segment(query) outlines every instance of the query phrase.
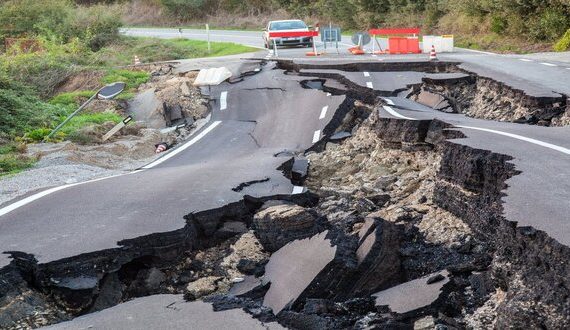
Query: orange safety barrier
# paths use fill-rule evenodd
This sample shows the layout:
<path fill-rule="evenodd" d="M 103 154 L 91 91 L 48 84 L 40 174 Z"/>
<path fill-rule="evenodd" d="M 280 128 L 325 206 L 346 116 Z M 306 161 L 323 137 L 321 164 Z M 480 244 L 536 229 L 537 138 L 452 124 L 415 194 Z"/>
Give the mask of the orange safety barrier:
<path fill-rule="evenodd" d="M 417 53 L 421 53 L 419 45 L 419 39 L 416 37 L 389 37 L 388 41 L 389 47 L 389 54 L 402 54 Z"/>
<path fill-rule="evenodd" d="M 385 28 L 381 29 L 370 29 L 369 34 L 374 36 L 376 42 L 376 36 L 381 35 L 388 36 L 388 48 L 384 51 L 381 50 L 373 53 L 378 54 L 383 54 L 387 53 L 392 54 L 398 54 L 421 53 L 421 50 L 419 46 L 419 40 L 417 36 L 421 33 L 419 28 Z M 405 37 L 401 35 L 413 35 Z"/>

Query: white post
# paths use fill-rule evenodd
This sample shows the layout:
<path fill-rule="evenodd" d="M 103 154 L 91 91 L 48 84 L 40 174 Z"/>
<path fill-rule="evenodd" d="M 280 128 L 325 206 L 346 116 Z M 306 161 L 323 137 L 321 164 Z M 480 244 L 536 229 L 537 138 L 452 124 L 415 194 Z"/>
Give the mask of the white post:
<path fill-rule="evenodd" d="M 375 55 L 375 49 L 376 35 L 373 35 L 374 41 L 372 43 L 372 55 Z"/>
<path fill-rule="evenodd" d="M 206 26 L 207 38 L 208 49 L 208 53 L 212 52 L 211 51 L 210 35 L 209 24 L 204 25 Z"/>
<path fill-rule="evenodd" d="M 273 38 L 274 52 L 274 56 L 277 57 L 278 57 L 277 49 L 276 38 Z"/>

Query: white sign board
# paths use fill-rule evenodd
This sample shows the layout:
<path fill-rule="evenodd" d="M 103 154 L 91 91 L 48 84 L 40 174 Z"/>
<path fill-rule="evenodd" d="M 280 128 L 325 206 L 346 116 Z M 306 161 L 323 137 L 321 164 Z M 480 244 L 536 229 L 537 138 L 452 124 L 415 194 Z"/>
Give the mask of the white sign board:
<path fill-rule="evenodd" d="M 442 36 L 423 36 L 422 49 L 423 53 L 430 53 L 433 44 L 435 48 L 436 53 L 453 52 L 454 50 L 454 39 L 453 35 L 446 35 Z"/>
<path fill-rule="evenodd" d="M 195 80 L 193 84 L 195 86 L 199 86 L 218 85 L 232 76 L 232 73 L 225 67 L 216 68 L 204 69 L 200 70 L 198 75 Z"/>

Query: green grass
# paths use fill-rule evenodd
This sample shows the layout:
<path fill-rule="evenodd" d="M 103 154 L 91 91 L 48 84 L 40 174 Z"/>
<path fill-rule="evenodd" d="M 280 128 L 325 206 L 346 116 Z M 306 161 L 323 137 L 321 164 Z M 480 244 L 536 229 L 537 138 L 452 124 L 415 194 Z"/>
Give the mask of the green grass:
<path fill-rule="evenodd" d="M 117 42 L 103 49 L 94 55 L 94 62 L 97 66 L 108 67 L 115 67 L 133 64 L 134 55 L 138 56 L 143 63 L 157 62 L 175 60 L 230 55 L 258 51 L 259 49 L 233 43 L 219 42 L 211 42 L 212 50 L 208 53 L 206 41 L 191 40 L 185 39 L 169 39 L 126 37 L 121 37 Z"/>
<path fill-rule="evenodd" d="M 84 101 L 92 96 L 96 92 L 92 91 L 78 91 L 74 92 L 70 92 L 64 93 L 59 94 L 50 100 L 49 103 L 53 105 L 57 105 L 67 107 L 75 107 L 81 103 L 81 101 Z"/>
<path fill-rule="evenodd" d="M 149 80 L 150 76 L 149 72 L 141 71 L 124 70 L 114 69 L 110 69 L 107 73 L 102 79 L 102 84 L 109 84 L 115 82 L 122 82 L 126 83 L 127 90 L 137 89 L 141 84 L 145 83 Z"/>
<path fill-rule="evenodd" d="M 0 177 L 7 175 L 15 174 L 29 168 L 33 166 L 37 160 L 26 156 L 14 153 L 10 153 L 6 154 L 0 154 Z"/>

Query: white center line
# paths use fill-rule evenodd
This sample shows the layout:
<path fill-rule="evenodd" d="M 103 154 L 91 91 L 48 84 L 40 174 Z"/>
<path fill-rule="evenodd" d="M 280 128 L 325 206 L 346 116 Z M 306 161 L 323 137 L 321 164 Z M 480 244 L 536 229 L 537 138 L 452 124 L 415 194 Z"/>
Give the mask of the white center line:
<path fill-rule="evenodd" d="M 227 91 L 223 91 L 221 94 L 220 99 L 220 110 L 222 111 L 226 109 L 227 107 L 227 97 L 228 93 Z"/>
<path fill-rule="evenodd" d="M 549 66 L 556 67 L 557 65 L 550 63 L 544 62 L 539 63 L 546 66 Z"/>
<path fill-rule="evenodd" d="M 548 148 L 565 154 L 570 155 L 570 149 L 549 143 L 534 139 L 510 133 L 483 128 L 467 126 L 461 126 L 459 125 L 455 127 L 477 130 L 488 132 L 509 137 L 520 140 L 525 141 L 530 143 Z"/>
<path fill-rule="evenodd" d="M 366 85 L 367 87 L 373 89 L 373 83 L 371 82 L 367 82 Z"/>
<path fill-rule="evenodd" d="M 329 97 L 333 95 L 330 93 L 325 94 Z M 569 69 L 570 69 L 570 68 L 569 67 Z"/>
<path fill-rule="evenodd" d="M 328 108 L 328 106 L 324 106 L 322 109 L 322 110 L 320 114 L 319 119 L 324 119 L 326 115 Z"/>
<path fill-rule="evenodd" d="M 532 62 L 532 60 L 523 58 L 518 59 L 521 61 L 528 62 Z"/>
<path fill-rule="evenodd" d="M 315 143 L 319 141 L 320 140 L 320 136 L 321 132 L 322 131 L 319 130 L 315 131 L 313 136 L 312 143 Z"/>
<path fill-rule="evenodd" d="M 363 73 L 365 77 L 370 77 L 370 73 L 368 72 L 363 72 Z"/>
<path fill-rule="evenodd" d="M 412 120 L 416 120 L 416 119 L 404 116 L 400 114 L 391 108 L 392 107 L 387 106 L 383 106 L 384 110 L 390 114 L 391 115 L 398 118 L 403 119 Z"/>
<path fill-rule="evenodd" d="M 569 68 L 565 68 L 568 70 L 570 70 L 570 66 Z"/>
<path fill-rule="evenodd" d="M 299 194 L 303 193 L 304 191 L 304 187 L 300 186 L 294 186 L 293 188 L 292 195 Z"/>

